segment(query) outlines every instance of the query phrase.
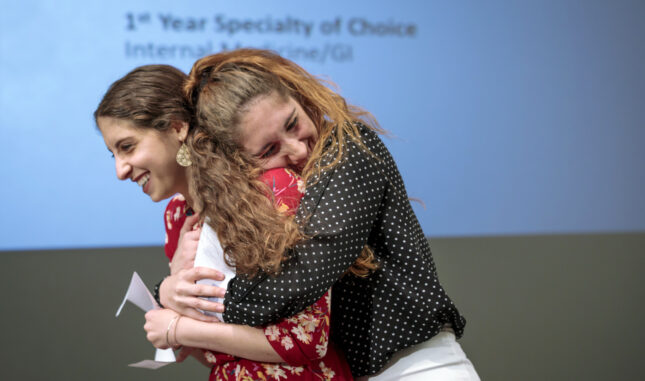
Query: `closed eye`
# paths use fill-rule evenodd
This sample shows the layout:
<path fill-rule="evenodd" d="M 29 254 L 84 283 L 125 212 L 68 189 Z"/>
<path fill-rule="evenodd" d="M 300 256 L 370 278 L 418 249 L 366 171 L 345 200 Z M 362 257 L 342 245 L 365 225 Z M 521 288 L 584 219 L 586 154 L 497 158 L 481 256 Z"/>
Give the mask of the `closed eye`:
<path fill-rule="evenodd" d="M 132 150 L 134 146 L 134 144 L 128 143 L 123 143 L 118 146 L 117 147 L 118 150 L 126 153 Z"/>
<path fill-rule="evenodd" d="M 296 109 L 294 108 L 291 112 L 289 116 L 285 121 L 283 128 L 288 132 L 293 131 L 297 126 L 298 122 L 298 118 L 296 114 Z M 268 148 L 261 153 L 256 156 L 262 159 L 266 159 L 271 156 L 275 154 L 279 151 L 280 147 L 278 143 L 274 143 L 266 146 Z"/>
<path fill-rule="evenodd" d="M 286 131 L 291 131 L 297 124 L 298 120 L 297 116 L 292 119 L 292 120 L 286 127 Z"/>
<path fill-rule="evenodd" d="M 262 159 L 265 159 L 271 156 L 277 152 L 277 148 L 278 148 L 277 144 L 271 144 L 273 145 L 269 146 L 267 150 L 262 153 L 259 157 Z"/>

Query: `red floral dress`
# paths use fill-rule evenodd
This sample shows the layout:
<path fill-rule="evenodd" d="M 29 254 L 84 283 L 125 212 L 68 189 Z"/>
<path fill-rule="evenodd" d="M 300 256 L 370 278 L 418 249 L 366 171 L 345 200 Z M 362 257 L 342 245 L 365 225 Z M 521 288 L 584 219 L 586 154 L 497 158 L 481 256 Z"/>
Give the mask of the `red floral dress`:
<path fill-rule="evenodd" d="M 285 363 L 265 363 L 239 358 L 226 354 L 205 350 L 204 354 L 207 361 L 213 364 L 210 375 L 209 381 L 230 380 L 351 380 L 352 376 L 348 365 L 340 351 L 329 340 L 331 301 L 331 290 L 328 290 L 321 299 L 298 314 L 264 327 L 265 337 Z M 272 190 L 276 207 L 283 212 L 292 214 L 298 206 L 303 193 L 303 183 L 299 176 L 288 169 L 279 168 L 266 171 L 261 178 Z M 171 260 L 177 247 L 180 231 L 186 216 L 187 209 L 185 199 L 181 196 L 175 196 L 166 207 L 165 216 L 166 237 L 165 250 L 166 256 Z"/>

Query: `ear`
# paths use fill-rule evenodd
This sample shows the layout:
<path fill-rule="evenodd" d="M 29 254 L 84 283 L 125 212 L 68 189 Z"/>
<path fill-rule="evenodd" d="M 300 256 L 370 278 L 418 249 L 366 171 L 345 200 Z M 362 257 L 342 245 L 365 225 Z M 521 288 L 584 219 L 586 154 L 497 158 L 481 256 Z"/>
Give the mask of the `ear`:
<path fill-rule="evenodd" d="M 172 121 L 171 124 L 171 128 L 175 133 L 179 141 L 184 142 L 187 136 L 189 127 L 188 123 L 183 121 Z"/>

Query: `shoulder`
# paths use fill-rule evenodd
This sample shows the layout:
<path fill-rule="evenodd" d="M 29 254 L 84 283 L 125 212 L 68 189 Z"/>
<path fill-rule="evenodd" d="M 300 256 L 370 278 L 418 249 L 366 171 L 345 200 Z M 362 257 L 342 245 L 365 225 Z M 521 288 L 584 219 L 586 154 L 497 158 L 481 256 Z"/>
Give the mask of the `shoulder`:
<path fill-rule="evenodd" d="M 171 198 L 166 207 L 164 215 L 165 217 L 165 227 L 167 231 L 170 231 L 177 228 L 181 228 L 183 224 L 183 220 L 185 219 L 186 201 L 182 195 L 178 194 Z"/>
<path fill-rule="evenodd" d="M 383 150 L 387 151 L 383 141 L 380 136 L 379 132 L 368 126 L 362 123 L 358 122 L 356 123 L 360 136 L 361 142 L 368 151 L 373 154 L 379 155 Z"/>
<path fill-rule="evenodd" d="M 187 206 L 185 198 L 181 195 L 176 195 L 167 204 L 164 214 L 164 226 L 166 231 L 164 249 L 166 256 L 171 260 L 176 250 L 178 243 L 180 231 L 186 217 L 185 211 Z"/>
<path fill-rule="evenodd" d="M 302 178 L 292 170 L 285 168 L 276 168 L 265 171 L 260 177 L 260 180 L 268 186 L 273 195 L 276 207 L 279 211 L 291 214 L 297 209 L 301 198 L 304 192 L 304 186 Z"/>
<path fill-rule="evenodd" d="M 166 211 L 168 211 L 172 209 L 172 208 L 181 207 L 185 207 L 186 205 L 186 201 L 183 195 L 179 194 L 177 194 L 171 198 L 168 202 L 167 206 L 166 207 Z"/>
<path fill-rule="evenodd" d="M 298 185 L 298 183 L 302 181 L 300 176 L 293 171 L 287 168 L 274 168 L 266 171 L 260 176 L 260 180 L 270 187 L 272 189 L 278 189 L 291 188 Z"/>

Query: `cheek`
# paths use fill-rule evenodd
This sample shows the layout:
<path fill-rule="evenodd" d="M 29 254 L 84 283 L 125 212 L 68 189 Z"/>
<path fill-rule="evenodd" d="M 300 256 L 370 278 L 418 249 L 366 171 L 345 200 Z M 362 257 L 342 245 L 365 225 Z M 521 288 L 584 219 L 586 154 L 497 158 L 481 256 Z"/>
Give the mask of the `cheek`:
<path fill-rule="evenodd" d="M 169 182 L 172 183 L 177 175 L 180 167 L 177 163 L 174 157 L 169 150 L 163 155 L 158 156 L 156 159 L 154 166 L 156 170 L 156 175 L 165 182 Z"/>
<path fill-rule="evenodd" d="M 313 141 L 314 143 L 317 141 L 318 137 L 318 133 L 314 125 L 313 126 L 313 122 L 310 121 L 309 123 L 308 130 L 309 139 Z"/>
<path fill-rule="evenodd" d="M 264 171 L 271 169 L 284 167 L 287 165 L 286 164 L 282 158 L 278 157 L 273 157 L 275 158 L 270 158 L 270 159 L 263 162 L 262 162 L 261 167 Z"/>

